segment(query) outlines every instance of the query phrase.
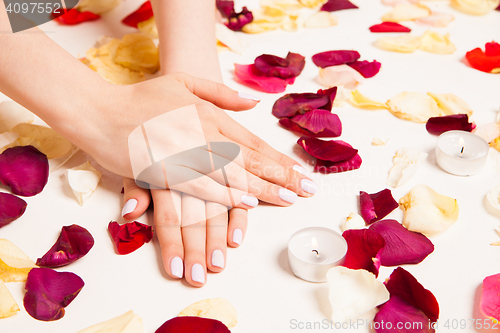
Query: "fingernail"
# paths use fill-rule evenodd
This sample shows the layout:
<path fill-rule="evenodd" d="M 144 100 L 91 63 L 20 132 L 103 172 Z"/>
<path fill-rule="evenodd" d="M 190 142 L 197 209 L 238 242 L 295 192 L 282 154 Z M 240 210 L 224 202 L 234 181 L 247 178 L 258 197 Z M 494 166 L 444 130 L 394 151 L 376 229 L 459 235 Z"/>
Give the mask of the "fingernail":
<path fill-rule="evenodd" d="M 171 269 L 171 274 L 179 278 L 182 278 L 183 274 L 183 263 L 181 258 L 179 257 L 174 257 L 171 261 L 171 265 L 170 263 Z"/>
<path fill-rule="evenodd" d="M 205 274 L 203 266 L 199 264 L 194 264 L 192 267 L 191 277 L 193 281 L 198 282 L 204 284 L 205 282 Z"/>
<path fill-rule="evenodd" d="M 240 229 L 234 229 L 233 234 L 233 242 L 239 245 L 241 245 L 242 241 L 242 230 Z"/>
<path fill-rule="evenodd" d="M 295 203 L 298 197 L 297 194 L 287 189 L 283 188 L 279 189 L 279 197 L 283 200 L 289 203 Z"/>
<path fill-rule="evenodd" d="M 137 206 L 138 202 L 136 199 L 129 199 L 125 204 L 123 207 L 122 212 L 122 217 L 134 211 Z"/>
<path fill-rule="evenodd" d="M 251 94 L 240 92 L 238 92 L 238 96 L 244 99 L 247 99 L 256 101 L 260 101 L 261 99 L 258 97 Z"/>
<path fill-rule="evenodd" d="M 309 174 L 306 169 L 299 165 L 294 165 L 293 167 L 293 171 L 294 170 L 300 173 L 305 176 L 309 177 Z"/>
<path fill-rule="evenodd" d="M 212 258 L 211 260 L 212 266 L 221 267 L 219 268 L 224 268 L 224 256 L 221 250 L 214 250 L 212 254 Z"/>
<path fill-rule="evenodd" d="M 242 203 L 248 206 L 255 207 L 258 205 L 258 199 L 252 196 L 244 195 L 241 198 Z"/>
<path fill-rule="evenodd" d="M 316 193 L 318 189 L 318 185 L 312 181 L 307 179 L 302 179 L 301 182 L 301 187 L 304 191 L 309 193 L 314 194 Z"/>

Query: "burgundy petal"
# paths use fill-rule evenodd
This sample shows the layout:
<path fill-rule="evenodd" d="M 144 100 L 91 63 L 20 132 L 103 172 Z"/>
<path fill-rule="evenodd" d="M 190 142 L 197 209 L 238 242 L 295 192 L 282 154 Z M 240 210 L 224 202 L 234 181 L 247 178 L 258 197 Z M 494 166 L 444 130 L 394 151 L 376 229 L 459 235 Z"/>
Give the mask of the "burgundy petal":
<path fill-rule="evenodd" d="M 427 237 L 420 233 L 409 231 L 397 221 L 393 220 L 381 220 L 370 225 L 369 229 L 379 233 L 384 238 L 385 244 L 379 254 L 381 265 L 386 266 L 394 266 L 408 264 L 417 264 L 424 260 L 434 249 L 434 245 Z"/>
<path fill-rule="evenodd" d="M 348 0 L 329 0 L 321 7 L 320 11 L 326 11 L 330 12 L 348 9 L 354 9 L 359 8 Z"/>
<path fill-rule="evenodd" d="M 216 0 L 216 6 L 217 8 L 221 13 L 224 17 L 229 17 L 234 11 L 234 1 L 230 0 Z"/>
<path fill-rule="evenodd" d="M 243 7 L 241 12 L 237 13 L 233 11 L 228 18 L 228 22 L 225 25 L 230 29 L 235 31 L 239 31 L 247 24 L 252 22 L 253 20 L 253 16 L 252 12 L 247 9 L 247 7 Z"/>
<path fill-rule="evenodd" d="M 361 215 L 367 224 L 370 224 L 382 219 L 390 213 L 395 209 L 399 207 L 399 204 L 394 199 L 390 190 L 389 189 L 385 189 L 381 191 L 373 194 L 368 194 L 366 192 L 360 191 L 360 211 Z M 373 204 L 369 204 L 369 200 L 371 200 Z M 373 207 L 374 212 L 369 211 Z M 370 197 L 368 199 L 367 195 Z"/>
<path fill-rule="evenodd" d="M 398 266 L 392 273 L 389 278 L 384 283 L 392 298 L 394 296 L 398 296 L 416 308 L 422 310 L 431 321 L 432 322 L 436 322 L 439 316 L 439 305 L 433 294 L 422 286 L 409 272 Z"/>
<path fill-rule="evenodd" d="M 486 277 L 483 281 L 481 299 L 480 302 L 480 310 L 485 317 L 494 319 L 498 321 L 500 318 L 500 274 L 497 274 Z"/>
<path fill-rule="evenodd" d="M 298 139 L 297 143 L 304 148 L 305 151 L 310 155 L 319 159 L 327 161 L 338 162 L 350 159 L 356 155 L 358 151 L 351 146 L 340 140 L 333 140 L 325 141 L 314 138 L 302 137 Z"/>
<path fill-rule="evenodd" d="M 334 114 L 326 110 L 317 109 L 311 111 L 304 114 L 299 114 L 290 119 L 301 127 L 315 134 L 314 138 L 315 137 L 337 137 L 341 135 L 342 131 L 342 125 L 338 115 Z"/>
<path fill-rule="evenodd" d="M 64 308 L 70 304 L 78 294 L 84 285 L 83 280 L 76 274 L 69 272 L 58 272 L 48 268 L 33 268 L 28 274 L 27 280 L 25 285 L 26 293 L 24 297 L 24 306 L 26 310 L 33 318 L 44 321 L 50 321 L 57 320 L 63 317 L 65 313 Z"/>
<path fill-rule="evenodd" d="M 429 118 L 426 124 L 426 128 L 429 133 L 435 135 L 439 135 L 447 131 L 454 130 L 461 130 L 470 132 L 475 128 L 474 123 L 469 123 L 468 114 L 454 114 L 438 117 L 433 117 Z"/>
<path fill-rule="evenodd" d="M 429 319 L 424 312 L 416 308 L 398 296 L 391 296 L 390 300 L 381 306 L 374 319 L 374 325 L 376 333 L 391 333 L 395 332 L 402 333 L 431 333 L 435 332 L 435 329 L 431 327 Z"/>
<path fill-rule="evenodd" d="M 41 192 L 45 186 L 48 180 L 49 166 L 47 157 L 33 146 L 20 146 L 7 149 L 0 155 L 0 183 L 11 187 L 12 193 L 23 196 L 33 196 Z"/>
<path fill-rule="evenodd" d="M 352 269 L 364 269 L 378 276 L 378 271 L 380 266 L 380 262 L 377 257 L 380 250 L 384 247 L 385 243 L 383 237 L 376 232 L 368 229 L 359 229 L 357 230 L 353 229 L 351 230 L 346 230 L 342 235 L 347 242 L 348 248 L 343 266 Z"/>
<path fill-rule="evenodd" d="M 357 71 L 365 78 L 370 78 L 374 76 L 379 72 L 381 67 L 381 63 L 380 63 L 375 60 L 371 62 L 364 60 L 366 61 L 357 61 L 347 64 L 351 67 Z"/>
<path fill-rule="evenodd" d="M 312 60 L 315 65 L 322 68 L 339 65 L 351 63 L 361 58 L 359 52 L 351 50 L 335 50 L 333 51 L 327 51 L 316 54 L 312 56 Z"/>
<path fill-rule="evenodd" d="M 411 29 L 407 27 L 396 22 L 382 22 L 384 23 L 377 24 L 370 27 L 369 30 L 373 33 L 397 32 L 411 32 Z"/>
<path fill-rule="evenodd" d="M 136 28 L 138 27 L 138 23 L 145 21 L 153 17 L 153 13 L 152 6 L 149 0 L 145 2 L 144 2 L 138 9 L 130 14 L 122 20 L 122 23 L 129 26 Z"/>
<path fill-rule="evenodd" d="M 313 171 L 325 174 L 338 173 L 352 170 L 359 169 L 362 163 L 362 160 L 359 154 L 357 154 L 350 159 L 338 162 L 334 162 L 321 160 L 318 159 L 316 164 Z"/>
<path fill-rule="evenodd" d="M 269 77 L 256 68 L 254 64 L 246 65 L 235 64 L 235 74 L 237 78 L 245 82 L 250 84 L 254 89 L 259 90 L 270 93 L 277 93 L 285 91 L 287 84 L 294 84 L 295 78 L 282 79 L 277 77 Z"/>
<path fill-rule="evenodd" d="M 275 77 L 279 77 L 283 79 L 292 78 L 297 77 L 302 71 L 305 65 L 305 58 L 299 54 L 289 52 L 286 59 L 272 55 L 264 54 L 256 58 L 254 62 L 255 67 L 265 74 L 266 76 Z"/>
<path fill-rule="evenodd" d="M 500 5 L 495 9 L 498 11 L 500 11 Z"/>
<path fill-rule="evenodd" d="M 302 114 L 315 109 L 322 109 L 331 111 L 338 87 L 333 87 L 328 89 L 323 90 L 319 89 L 317 93 L 297 93 L 287 94 L 278 99 L 274 104 L 272 110 L 272 114 L 278 118 L 287 117 L 292 117 L 298 114 Z"/>
<path fill-rule="evenodd" d="M 301 127 L 297 124 L 290 119 L 292 118 L 282 118 L 279 120 L 279 124 L 285 128 L 291 131 L 299 133 L 304 136 L 311 137 L 321 137 L 321 136 Z"/>
<path fill-rule="evenodd" d="M 61 233 L 55 244 L 52 247 L 43 257 L 38 259 L 36 263 L 37 266 L 54 267 L 61 267 L 71 263 L 86 255 L 94 245 L 94 240 L 91 234 L 83 227 L 74 224 L 72 225 L 62 227 Z"/>
<path fill-rule="evenodd" d="M 230 333 L 230 330 L 221 322 L 217 320 L 207 318 L 186 316 L 180 317 L 175 317 L 167 321 L 159 328 L 154 333 Z"/>
<path fill-rule="evenodd" d="M 14 221 L 24 214 L 27 204 L 24 200 L 13 195 L 12 194 L 0 192 L 0 228 Z"/>
<path fill-rule="evenodd" d="M 149 242 L 152 238 L 152 230 L 151 226 L 146 225 L 136 221 L 120 225 L 116 222 L 113 221 L 109 223 L 108 228 L 115 246 L 118 253 L 122 255 L 128 254 L 138 249 L 144 244 Z"/>

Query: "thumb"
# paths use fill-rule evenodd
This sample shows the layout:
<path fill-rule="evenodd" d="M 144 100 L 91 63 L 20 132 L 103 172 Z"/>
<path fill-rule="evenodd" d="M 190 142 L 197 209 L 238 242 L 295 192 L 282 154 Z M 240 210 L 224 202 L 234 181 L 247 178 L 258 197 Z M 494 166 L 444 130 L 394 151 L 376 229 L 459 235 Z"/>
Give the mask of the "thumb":
<path fill-rule="evenodd" d="M 188 90 L 198 97 L 215 105 L 220 108 L 228 110 L 237 111 L 247 110 L 255 107 L 260 100 L 258 97 L 244 93 L 240 93 L 226 86 L 226 85 L 208 80 L 198 78 L 182 73 L 177 73 L 172 75 L 187 87 Z"/>

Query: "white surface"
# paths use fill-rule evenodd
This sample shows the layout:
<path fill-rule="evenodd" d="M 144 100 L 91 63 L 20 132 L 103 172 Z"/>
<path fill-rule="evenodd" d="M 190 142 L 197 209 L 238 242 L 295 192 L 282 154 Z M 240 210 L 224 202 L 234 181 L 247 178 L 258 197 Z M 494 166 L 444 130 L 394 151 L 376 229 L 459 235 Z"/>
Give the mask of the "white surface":
<path fill-rule="evenodd" d="M 333 175 L 313 174 L 312 178 L 319 184 L 319 190 L 313 199 L 299 199 L 290 209 L 262 205 L 250 213 L 248 231 L 241 248 L 228 250 L 227 267 L 221 274 L 209 274 L 207 285 L 200 289 L 190 287 L 184 282 L 171 280 L 162 271 L 159 247 L 156 239 L 130 255 L 116 256 L 106 228 L 109 221 L 119 219 L 123 203 L 120 178 L 104 171 L 100 185 L 91 199 L 81 208 L 76 201 L 61 169 L 51 175 L 47 187 L 40 195 L 26 199 L 28 207 L 23 217 L 0 230 L 0 237 L 11 240 L 33 259 L 40 257 L 53 245 L 62 226 L 75 223 L 87 227 L 95 239 L 95 246 L 86 257 L 58 271 L 72 271 L 82 277 L 87 285 L 67 309 L 65 317 L 58 321 L 46 323 L 33 320 L 23 309 L 15 317 L 0 320 L 0 332 L 15 333 L 74 332 L 132 310 L 144 319 L 146 333 L 154 332 L 164 321 L 175 316 L 188 305 L 206 298 L 221 297 L 228 299 L 238 311 L 239 320 L 232 332 L 297 332 L 289 326 L 292 319 L 302 322 L 318 322 L 330 317 L 327 285 L 306 282 L 295 277 L 288 268 L 286 253 L 288 239 L 297 230 L 310 226 L 321 226 L 340 231 L 339 226 L 349 213 L 357 211 L 359 189 L 372 193 L 383 190 L 397 148 L 413 146 L 430 154 L 422 167 L 408 183 L 392 192 L 397 200 L 418 183 L 428 184 L 438 192 L 459 199 L 460 220 L 445 232 L 432 238 L 436 250 L 420 264 L 405 267 L 427 288 L 433 292 L 440 304 L 442 325 L 446 320 L 477 318 L 478 289 L 484 277 L 500 272 L 500 248 L 488 245 L 499 239 L 494 230 L 500 223 L 498 218 L 488 214 L 483 206 L 484 196 L 500 182 L 499 162 L 490 157 L 487 167 L 479 174 L 471 177 L 457 177 L 444 172 L 434 164 L 434 150 L 437 138 L 427 133 L 424 125 L 398 119 L 386 111 L 368 111 L 348 106 L 334 109 L 343 123 L 342 139 L 357 148 L 363 160 L 361 169 Z M 232 73 L 234 62 L 247 64 L 263 52 L 283 56 L 289 51 L 302 53 L 308 59 L 304 71 L 286 93 L 314 91 L 321 87 L 314 81 L 318 70 L 309 58 L 317 52 L 335 49 L 356 49 L 364 59 L 381 61 L 383 69 L 376 77 L 366 80 L 359 89 L 366 95 L 379 100 L 385 100 L 403 91 L 454 93 L 468 103 L 474 111 L 474 119 L 479 125 L 494 121 L 499 107 L 500 75 L 485 74 L 467 67 L 461 62 L 466 52 L 493 40 L 500 41 L 500 12 L 493 12 L 485 16 L 469 16 L 451 9 L 446 1 L 432 2 L 432 7 L 457 17 L 447 28 L 435 28 L 441 32 L 449 32 L 458 49 L 453 55 L 439 55 L 418 51 L 412 54 L 393 53 L 375 48 L 372 44 L 381 34 L 371 34 L 367 27 L 379 22 L 382 15 L 390 10 L 377 0 L 357 0 L 361 9 L 338 12 L 339 26 L 318 30 L 303 30 L 293 33 L 279 31 L 256 35 L 241 35 L 252 46 L 244 55 L 224 53 L 220 56 L 225 82 L 231 87 L 263 99 L 254 110 L 231 115 L 278 150 L 295 158 L 312 171 L 311 159 L 295 143 L 298 136 L 280 127 L 271 112 L 272 103 L 281 95 L 256 92 L 235 82 Z M 75 56 L 82 56 L 102 33 L 117 37 L 136 30 L 121 25 L 119 21 L 142 1 L 125 1 L 122 6 L 107 14 L 102 20 L 73 27 L 61 27 L 51 22 L 42 27 L 57 42 Z M 22 309 L 23 283 L 8 283 L 8 287 Z M 80 151 L 64 168 L 69 168 L 85 162 L 88 157 Z M 387 146 L 371 147 L 372 138 L 390 137 Z M 421 35 L 427 28 L 408 22 L 413 34 Z M 382 282 L 394 268 L 382 267 L 379 278 Z M 150 213 L 138 220 L 152 225 Z M 252 9 L 257 1 L 239 1 Z M 401 220 L 399 208 L 389 216 Z M 437 332 L 455 331 L 441 326 Z M 460 332 L 475 332 L 467 327 Z M 303 330 L 309 332 L 330 330 Z"/>

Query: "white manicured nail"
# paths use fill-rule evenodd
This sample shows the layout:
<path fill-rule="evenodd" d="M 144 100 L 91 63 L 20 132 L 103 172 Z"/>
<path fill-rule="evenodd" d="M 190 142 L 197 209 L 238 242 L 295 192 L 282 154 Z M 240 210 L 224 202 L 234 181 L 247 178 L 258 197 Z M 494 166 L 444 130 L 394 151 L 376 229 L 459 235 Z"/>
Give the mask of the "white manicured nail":
<path fill-rule="evenodd" d="M 205 283 L 205 274 L 203 266 L 199 264 L 194 264 L 192 267 L 191 276 L 192 280 L 196 282 L 203 283 L 201 284 Z"/>
<path fill-rule="evenodd" d="M 179 257 L 174 257 L 171 261 L 171 265 L 170 263 L 171 269 L 171 274 L 179 278 L 182 278 L 183 274 L 183 263 L 181 258 Z"/>
<path fill-rule="evenodd" d="M 280 188 L 282 189 L 279 189 L 279 197 L 283 200 L 289 203 L 295 203 L 298 197 L 296 193 L 284 188 Z"/>
<path fill-rule="evenodd" d="M 239 245 L 241 245 L 242 241 L 242 237 L 243 237 L 241 229 L 234 229 L 233 234 L 233 242 Z"/>
<path fill-rule="evenodd" d="M 134 211 L 137 206 L 138 202 L 136 199 L 129 199 L 125 204 L 123 207 L 122 212 L 122 217 Z"/>
<path fill-rule="evenodd" d="M 300 173 L 305 176 L 309 177 L 309 174 L 306 169 L 299 165 L 294 165 L 293 167 L 293 171 L 294 170 Z"/>
<path fill-rule="evenodd" d="M 212 254 L 212 258 L 211 260 L 212 266 L 221 267 L 219 268 L 224 268 L 224 256 L 221 250 L 214 250 Z"/>
<path fill-rule="evenodd" d="M 257 101 L 258 101 L 262 100 L 258 97 L 251 94 L 240 92 L 238 92 L 239 97 L 246 99 Z"/>
<path fill-rule="evenodd" d="M 318 185 L 312 181 L 307 179 L 302 179 L 301 182 L 301 187 L 304 191 L 309 193 L 314 194 L 316 193 L 318 189 Z"/>
<path fill-rule="evenodd" d="M 248 206 L 255 207 L 258 205 L 258 199 L 252 196 L 244 195 L 241 198 L 242 203 Z"/>

